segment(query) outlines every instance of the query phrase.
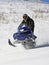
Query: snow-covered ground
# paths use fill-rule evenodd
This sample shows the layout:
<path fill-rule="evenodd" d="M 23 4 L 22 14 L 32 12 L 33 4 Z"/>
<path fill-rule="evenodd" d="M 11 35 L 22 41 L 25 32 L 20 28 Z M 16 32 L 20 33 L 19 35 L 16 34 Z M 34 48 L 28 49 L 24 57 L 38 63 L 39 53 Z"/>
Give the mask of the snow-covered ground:
<path fill-rule="evenodd" d="M 30 2 L 26 3 L 27 2 L 23 3 L 19 3 L 21 2 L 18 3 L 10 2 L 11 3 L 7 2 L 9 3 L 6 2 L 2 3 L 4 2 L 0 2 L 0 65 L 49 65 L 49 4 L 37 3 L 28 3 Z M 8 39 L 11 38 L 9 39 L 13 40 L 12 37 L 13 33 L 17 31 L 17 28 L 20 23 L 22 20 L 22 15 L 25 13 L 27 13 L 30 17 L 34 19 L 35 23 L 35 35 L 37 36 L 36 43 L 36 44 L 38 47 L 34 49 L 30 49 L 28 50 L 24 49 L 24 47 L 20 44 L 16 47 L 12 47 L 8 45 Z"/>

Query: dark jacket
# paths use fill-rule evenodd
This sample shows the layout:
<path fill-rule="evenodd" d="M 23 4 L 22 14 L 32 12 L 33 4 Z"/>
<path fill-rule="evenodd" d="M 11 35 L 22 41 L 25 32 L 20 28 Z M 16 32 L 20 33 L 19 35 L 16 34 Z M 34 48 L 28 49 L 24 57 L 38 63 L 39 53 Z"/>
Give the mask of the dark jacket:
<path fill-rule="evenodd" d="M 21 24 L 20 24 L 18 28 L 22 27 L 25 23 L 25 25 L 25 26 L 29 27 L 32 31 L 33 33 L 34 31 L 34 20 L 33 20 L 28 16 L 27 20 L 26 21 L 26 22 L 23 20 Z"/>

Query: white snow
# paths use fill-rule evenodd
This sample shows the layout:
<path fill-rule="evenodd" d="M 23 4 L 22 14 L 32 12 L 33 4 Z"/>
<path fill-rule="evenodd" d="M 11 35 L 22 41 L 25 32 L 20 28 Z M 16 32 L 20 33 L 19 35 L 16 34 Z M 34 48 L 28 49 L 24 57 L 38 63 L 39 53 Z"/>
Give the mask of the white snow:
<path fill-rule="evenodd" d="M 7 2 L 0 2 L 0 65 L 49 65 L 49 4 L 37 3 L 21 3 Z M 17 30 L 17 28 L 21 21 L 22 21 L 22 17 L 24 13 L 27 13 L 30 17 L 34 19 L 35 23 L 35 32 L 34 32 L 37 37 L 36 42 L 36 44 L 38 47 L 34 49 L 29 49 L 27 50 L 20 44 L 16 47 L 9 46 L 8 43 L 8 41 L 9 37 L 12 41 L 13 40 L 12 36 L 14 32 L 15 33 Z"/>

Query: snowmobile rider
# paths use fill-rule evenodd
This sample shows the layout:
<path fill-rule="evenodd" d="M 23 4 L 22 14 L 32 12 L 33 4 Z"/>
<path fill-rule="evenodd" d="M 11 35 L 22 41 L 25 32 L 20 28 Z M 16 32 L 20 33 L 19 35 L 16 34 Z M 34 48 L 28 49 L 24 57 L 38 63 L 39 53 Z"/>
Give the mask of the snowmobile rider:
<path fill-rule="evenodd" d="M 26 14 L 23 15 L 23 20 L 19 26 L 18 28 L 21 28 L 24 24 L 27 28 L 28 26 L 32 31 L 34 34 L 34 20 L 33 20 Z"/>
<path fill-rule="evenodd" d="M 30 28 L 33 34 L 33 39 L 35 40 L 37 38 L 34 34 L 34 29 L 35 25 L 34 24 L 34 20 L 30 18 L 27 14 L 24 14 L 23 16 L 23 20 L 19 26 L 18 29 L 22 27 L 24 24 L 25 26 Z"/>

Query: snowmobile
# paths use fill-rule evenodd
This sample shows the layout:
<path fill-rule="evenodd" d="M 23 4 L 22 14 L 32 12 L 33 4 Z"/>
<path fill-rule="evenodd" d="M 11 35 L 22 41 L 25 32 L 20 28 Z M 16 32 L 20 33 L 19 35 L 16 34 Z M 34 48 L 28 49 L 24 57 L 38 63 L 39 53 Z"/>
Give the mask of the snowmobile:
<path fill-rule="evenodd" d="M 14 46 L 12 47 L 16 47 L 16 45 L 14 45 L 20 43 L 25 47 L 23 48 L 29 49 L 35 47 L 36 43 L 35 42 L 36 37 L 37 38 L 34 34 L 33 36 L 31 29 L 27 27 L 23 27 L 19 28 L 17 32 L 13 34 L 14 43 L 13 41 L 13 44 L 9 38 L 8 41 L 9 45 Z"/>

